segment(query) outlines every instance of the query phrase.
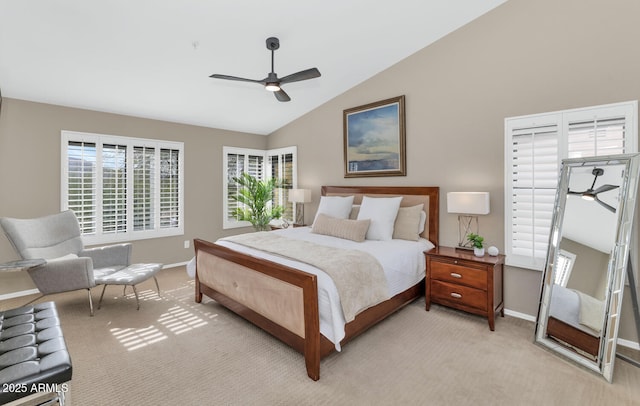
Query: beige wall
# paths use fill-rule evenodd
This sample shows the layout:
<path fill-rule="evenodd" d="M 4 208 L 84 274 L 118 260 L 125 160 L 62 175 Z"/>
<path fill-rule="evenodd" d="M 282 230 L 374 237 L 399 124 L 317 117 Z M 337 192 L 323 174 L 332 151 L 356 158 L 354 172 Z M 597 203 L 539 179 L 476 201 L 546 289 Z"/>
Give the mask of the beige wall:
<path fill-rule="evenodd" d="M 487 14 L 270 135 L 269 148 L 297 144 L 299 153 L 299 187 L 311 188 L 315 195 L 306 212 L 309 221 L 317 206 L 320 186 L 324 184 L 357 185 L 436 185 L 441 187 L 441 244 L 454 245 L 457 240 L 457 217 L 446 213 L 446 193 L 452 191 L 489 191 L 491 195 L 491 214 L 480 218 L 480 229 L 488 244 L 504 250 L 504 119 L 508 117 L 640 99 L 640 54 L 637 50 L 640 27 L 636 20 L 640 12 L 640 2 L 629 0 L 604 1 L 600 0 L 511 0 Z M 406 97 L 407 177 L 344 179 L 342 113 L 345 109 L 404 94 Z M 537 311 L 541 272 L 507 267 L 505 274 L 505 301 L 507 309 L 533 316 Z M 627 293 L 623 314 L 622 337 L 637 341 Z"/>
<path fill-rule="evenodd" d="M 268 137 L 165 122 L 29 102 L 4 98 L 0 120 L 0 216 L 19 217 L 27 218 L 50 214 L 60 210 L 60 131 L 67 130 L 185 142 L 185 234 L 181 236 L 143 240 L 133 242 L 133 260 L 137 262 L 150 261 L 172 264 L 188 261 L 193 255 L 193 243 L 189 249 L 184 249 L 184 241 L 199 238 L 214 240 L 226 233 L 222 229 L 222 145 L 257 148 L 265 148 Z M 0 296 L 35 288 L 26 273 L 0 273 Z M 18 258 L 4 235 L 0 232 L 0 263 Z"/>

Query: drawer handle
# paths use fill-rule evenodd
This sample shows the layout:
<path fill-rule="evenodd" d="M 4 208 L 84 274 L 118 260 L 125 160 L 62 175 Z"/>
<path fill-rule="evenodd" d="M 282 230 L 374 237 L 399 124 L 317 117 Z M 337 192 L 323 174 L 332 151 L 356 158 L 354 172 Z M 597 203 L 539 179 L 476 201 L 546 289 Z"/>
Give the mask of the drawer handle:
<path fill-rule="evenodd" d="M 462 295 L 454 292 L 449 294 L 451 295 L 450 296 L 454 298 L 458 299 L 462 298 Z"/>
<path fill-rule="evenodd" d="M 460 274 L 451 272 L 450 275 L 455 278 L 459 278 L 458 279 L 462 278 L 462 275 Z"/>

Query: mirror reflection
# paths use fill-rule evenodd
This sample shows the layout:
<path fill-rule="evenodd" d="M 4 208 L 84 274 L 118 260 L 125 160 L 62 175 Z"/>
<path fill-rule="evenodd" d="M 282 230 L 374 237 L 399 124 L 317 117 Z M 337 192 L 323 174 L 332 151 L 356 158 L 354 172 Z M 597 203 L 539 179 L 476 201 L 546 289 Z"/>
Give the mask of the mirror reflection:
<path fill-rule="evenodd" d="M 596 361 L 599 352 L 601 335 L 604 327 L 609 261 L 615 242 L 619 188 L 623 179 L 624 165 L 609 165 L 605 168 L 587 166 L 569 168 L 569 184 L 565 204 L 561 238 L 556 251 L 555 266 L 547 331 L 547 335 L 580 354 Z"/>
<path fill-rule="evenodd" d="M 633 216 L 638 167 L 638 155 L 634 154 L 594 158 L 564 160 L 553 218 L 547 263 L 544 271 L 540 305 L 536 330 L 536 342 L 604 375 L 606 379 L 611 380 L 617 330 L 617 325 L 626 265 L 631 226 L 626 224 Z"/>

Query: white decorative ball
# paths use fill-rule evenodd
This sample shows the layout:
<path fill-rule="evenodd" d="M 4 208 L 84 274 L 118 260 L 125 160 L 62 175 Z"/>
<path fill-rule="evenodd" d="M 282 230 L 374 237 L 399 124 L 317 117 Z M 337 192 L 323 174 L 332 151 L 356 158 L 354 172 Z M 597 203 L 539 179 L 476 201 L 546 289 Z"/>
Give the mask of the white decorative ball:
<path fill-rule="evenodd" d="M 499 254 L 499 250 L 494 246 L 490 246 L 487 250 L 488 254 L 491 256 L 497 256 Z"/>

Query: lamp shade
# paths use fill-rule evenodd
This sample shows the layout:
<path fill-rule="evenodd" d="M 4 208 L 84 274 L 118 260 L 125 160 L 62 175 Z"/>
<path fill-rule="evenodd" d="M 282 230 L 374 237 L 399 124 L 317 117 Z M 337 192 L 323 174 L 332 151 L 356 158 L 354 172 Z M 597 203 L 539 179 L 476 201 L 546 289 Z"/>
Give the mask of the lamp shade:
<path fill-rule="evenodd" d="M 447 195 L 447 209 L 448 213 L 468 214 L 475 215 L 485 215 L 490 213 L 490 197 L 489 192 L 449 192 Z"/>
<path fill-rule="evenodd" d="M 289 202 L 300 203 L 306 203 L 311 202 L 311 190 L 307 189 L 291 189 L 289 192 L 288 198 Z"/>

